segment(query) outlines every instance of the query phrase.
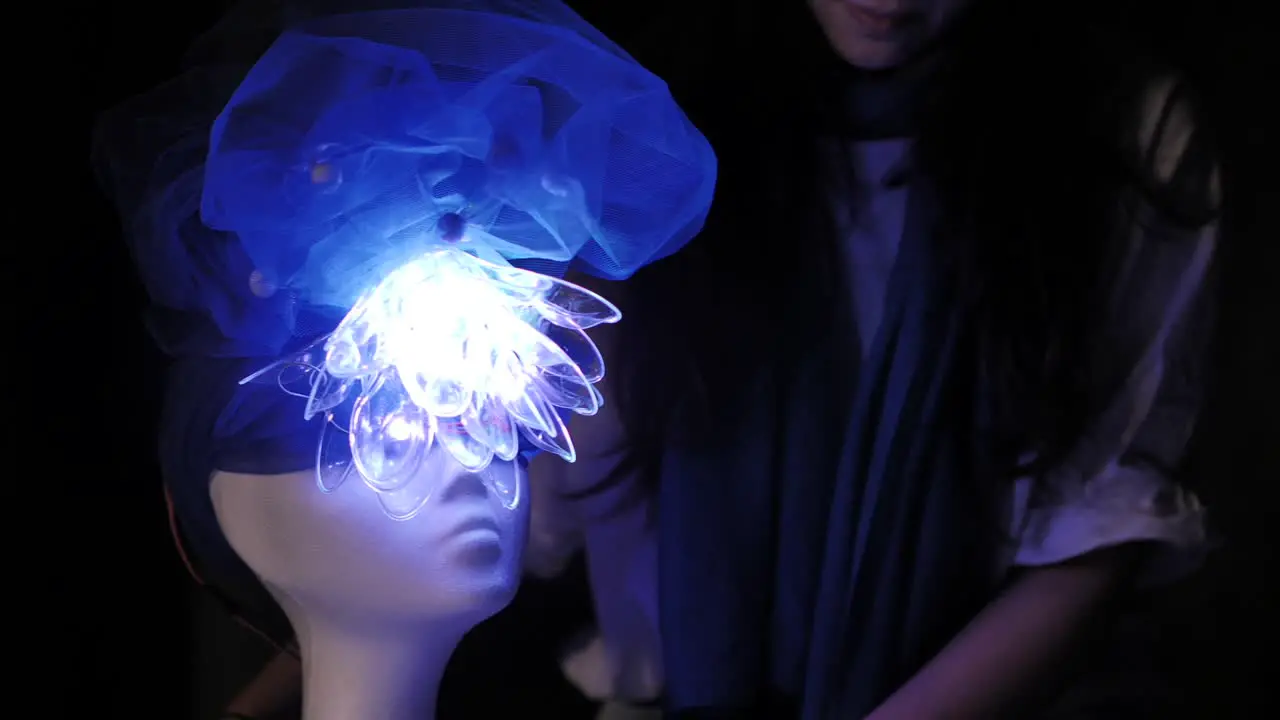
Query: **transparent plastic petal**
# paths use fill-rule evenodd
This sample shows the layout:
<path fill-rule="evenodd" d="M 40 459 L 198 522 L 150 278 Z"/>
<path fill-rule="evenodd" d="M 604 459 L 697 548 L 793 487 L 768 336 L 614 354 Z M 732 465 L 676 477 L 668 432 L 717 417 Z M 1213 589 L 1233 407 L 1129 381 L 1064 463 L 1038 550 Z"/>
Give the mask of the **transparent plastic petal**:
<path fill-rule="evenodd" d="M 557 455 L 566 461 L 571 463 L 576 461 L 576 451 L 567 429 L 558 413 L 552 413 L 552 432 L 546 432 L 539 428 L 528 426 L 521 427 L 521 431 L 528 440 L 540 448 Z"/>
<path fill-rule="evenodd" d="M 621 312 L 617 307 L 599 295 L 584 288 L 562 280 L 555 280 L 553 288 L 537 306 L 538 311 L 549 321 L 558 326 L 586 329 L 602 324 L 617 323 L 621 318 Z"/>
<path fill-rule="evenodd" d="M 295 362 L 281 366 L 275 380 L 278 387 L 287 394 L 294 397 L 309 399 L 314 385 L 316 376 L 323 371 L 316 367 Z"/>
<path fill-rule="evenodd" d="M 539 432 L 553 435 L 557 432 L 554 417 L 555 413 L 542 398 L 540 392 L 536 388 L 532 391 L 522 392 L 511 398 L 504 401 L 504 407 L 518 426 L 537 429 Z"/>
<path fill-rule="evenodd" d="M 520 487 L 518 474 L 506 468 L 500 468 L 491 465 L 481 476 L 485 485 L 502 503 L 507 509 L 514 509 L 520 501 Z"/>
<path fill-rule="evenodd" d="M 503 353 L 500 348 L 502 341 L 493 327 L 479 328 L 468 337 L 463 345 L 462 361 L 468 369 L 467 375 L 475 382 L 477 387 L 487 390 L 502 362 Z"/>
<path fill-rule="evenodd" d="M 550 326 L 545 333 L 548 338 L 562 349 L 580 371 L 588 383 L 596 383 L 603 379 L 605 370 L 603 358 L 597 346 L 581 329 L 569 327 Z"/>
<path fill-rule="evenodd" d="M 556 282 L 561 282 L 545 275 L 509 266 L 503 266 L 474 258 L 473 268 L 487 279 L 491 281 L 512 299 L 521 302 L 541 301 L 548 293 L 553 291 Z"/>
<path fill-rule="evenodd" d="M 580 382 L 574 378 L 568 378 L 544 371 L 531 376 L 532 386 L 537 388 L 550 405 L 586 416 L 595 415 L 599 410 L 598 393 L 590 383 Z"/>
<path fill-rule="evenodd" d="M 460 414 L 470 404 L 472 393 L 459 379 L 427 374 L 419 371 L 406 378 L 405 385 L 406 390 L 411 399 L 430 414 L 437 417 L 452 416 Z"/>
<path fill-rule="evenodd" d="M 493 450 L 469 433 L 460 417 L 440 418 L 437 422 L 437 438 L 441 445 L 466 469 L 473 472 L 480 472 L 489 466 L 494 456 Z"/>
<path fill-rule="evenodd" d="M 431 416 L 420 408 L 407 401 L 407 396 L 392 378 L 385 378 L 373 390 L 358 399 L 352 412 L 349 437 L 352 459 L 364 480 L 373 488 L 379 490 L 393 490 L 401 486 L 419 467 L 432 443 L 433 427 Z"/>
<path fill-rule="evenodd" d="M 377 367 L 378 344 L 376 336 L 360 340 L 356 333 L 348 331 L 334 334 L 326 344 L 325 369 L 330 375 L 340 378 L 355 378 L 375 371 Z"/>
<path fill-rule="evenodd" d="M 324 356 L 324 339 L 299 352 L 269 364 L 240 380 L 239 385 L 264 383 L 276 385 L 290 394 L 300 394 L 303 398 L 310 395 L 310 373 L 323 368 Z M 304 389 L 298 384 L 301 380 L 309 384 Z M 287 370 L 287 377 L 282 379 Z"/>
<path fill-rule="evenodd" d="M 593 414 L 599 409 L 591 389 L 591 383 L 573 360 L 561 347 L 545 335 L 532 327 L 526 326 L 519 331 L 522 349 L 517 351 L 526 375 L 541 391 L 552 406 L 568 409 L 586 415 Z"/>
<path fill-rule="evenodd" d="M 331 416 L 322 424 L 317 452 L 316 471 L 317 483 L 322 492 L 331 493 L 343 484 L 352 474 L 357 472 L 351 458 L 348 435 L 344 430 L 333 423 Z"/>
<path fill-rule="evenodd" d="M 495 456 L 504 461 L 511 461 L 517 456 L 519 448 L 518 431 L 505 407 L 494 398 L 477 394 L 475 401 L 461 417 L 464 428 L 471 437 L 479 439 L 492 450 Z"/>
<path fill-rule="evenodd" d="M 393 490 L 386 490 L 378 493 L 379 501 L 385 513 L 393 519 L 402 521 L 410 519 L 418 514 L 430 498 L 438 480 L 431 472 L 416 472 L 401 486 Z"/>
<path fill-rule="evenodd" d="M 308 419 L 320 414 L 325 414 L 345 401 L 350 389 L 351 381 L 336 378 L 322 371 L 318 371 L 313 374 L 312 385 L 312 390 L 303 416 Z"/>

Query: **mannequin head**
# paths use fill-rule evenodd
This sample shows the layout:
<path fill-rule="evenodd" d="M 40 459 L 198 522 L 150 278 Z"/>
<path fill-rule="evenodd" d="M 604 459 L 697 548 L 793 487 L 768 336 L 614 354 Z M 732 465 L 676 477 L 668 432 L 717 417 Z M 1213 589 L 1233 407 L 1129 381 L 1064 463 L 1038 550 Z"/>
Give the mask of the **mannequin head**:
<path fill-rule="evenodd" d="M 517 590 L 530 515 L 524 462 L 494 462 L 482 473 L 468 472 L 447 452 L 437 446 L 405 488 L 427 500 L 415 516 L 399 522 L 386 515 L 380 496 L 353 473 L 328 493 L 317 487 L 315 469 L 271 476 L 215 472 L 210 488 L 216 515 L 227 540 L 282 606 L 295 630 L 302 652 L 304 675 L 303 717 L 309 720 L 340 720 L 355 717 L 389 720 L 428 720 L 434 716 L 436 691 L 451 653 L 467 631 L 508 604 Z"/>
<path fill-rule="evenodd" d="M 282 602 L 290 614 L 320 615 L 350 628 L 431 626 L 444 634 L 456 629 L 458 635 L 504 607 L 517 590 L 529 516 L 526 470 L 520 462 L 495 462 L 479 475 L 465 470 L 446 452 L 435 447 L 412 482 L 431 493 L 422 509 L 409 520 L 395 521 L 385 514 L 376 493 L 354 474 L 330 493 L 320 492 L 312 470 L 276 476 L 215 473 L 211 491 L 219 522 L 232 547 Z"/>

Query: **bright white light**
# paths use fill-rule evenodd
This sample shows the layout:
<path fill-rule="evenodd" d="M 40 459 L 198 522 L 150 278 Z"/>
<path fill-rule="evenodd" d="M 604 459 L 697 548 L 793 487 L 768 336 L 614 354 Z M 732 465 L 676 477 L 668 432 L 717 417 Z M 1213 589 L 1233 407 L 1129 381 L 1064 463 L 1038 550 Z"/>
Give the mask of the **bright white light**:
<path fill-rule="evenodd" d="M 572 462 L 577 455 L 558 410 L 590 415 L 598 410 L 601 398 L 592 385 L 603 377 L 604 367 L 597 348 L 583 331 L 598 324 L 616 322 L 622 316 L 615 306 L 590 291 L 551 277 L 481 260 L 453 246 L 431 251 L 391 272 L 378 286 L 364 294 L 324 343 L 324 361 L 308 365 L 314 371 L 306 416 L 330 413 L 354 391 L 360 392 L 347 426 L 354 467 L 375 490 L 395 491 L 410 478 L 433 445 L 439 443 L 465 467 L 479 473 L 496 457 L 506 461 L 516 458 L 521 434 L 536 446 Z"/>

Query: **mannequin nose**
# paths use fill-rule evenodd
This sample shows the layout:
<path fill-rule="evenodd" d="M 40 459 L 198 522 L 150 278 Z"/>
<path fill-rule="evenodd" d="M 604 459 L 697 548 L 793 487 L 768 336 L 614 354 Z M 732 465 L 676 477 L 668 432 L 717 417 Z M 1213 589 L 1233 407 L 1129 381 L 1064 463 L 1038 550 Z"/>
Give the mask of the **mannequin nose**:
<path fill-rule="evenodd" d="M 487 497 L 488 491 L 481 476 L 474 473 L 463 473 L 452 480 L 444 489 L 442 496 L 443 502 L 450 502 L 469 498 L 474 499 L 483 499 Z"/>

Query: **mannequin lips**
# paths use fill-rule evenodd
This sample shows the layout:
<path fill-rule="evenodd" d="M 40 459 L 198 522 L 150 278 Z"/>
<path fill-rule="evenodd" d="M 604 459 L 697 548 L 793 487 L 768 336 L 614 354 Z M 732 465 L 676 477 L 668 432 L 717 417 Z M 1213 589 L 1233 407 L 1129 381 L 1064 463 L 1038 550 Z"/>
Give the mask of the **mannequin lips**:
<path fill-rule="evenodd" d="M 486 515 L 476 515 L 460 523 L 448 534 L 453 537 L 460 537 L 466 535 L 491 534 L 496 539 L 500 533 L 500 527 L 494 519 Z"/>
<path fill-rule="evenodd" d="M 474 570 L 490 569 L 500 564 L 504 554 L 501 529 L 498 523 L 489 515 L 477 514 L 461 522 L 448 533 L 447 539 L 454 547 L 452 552 L 457 562 Z"/>

